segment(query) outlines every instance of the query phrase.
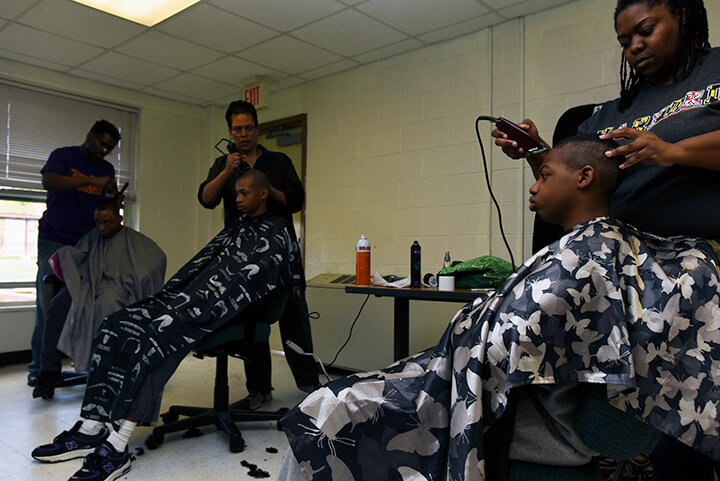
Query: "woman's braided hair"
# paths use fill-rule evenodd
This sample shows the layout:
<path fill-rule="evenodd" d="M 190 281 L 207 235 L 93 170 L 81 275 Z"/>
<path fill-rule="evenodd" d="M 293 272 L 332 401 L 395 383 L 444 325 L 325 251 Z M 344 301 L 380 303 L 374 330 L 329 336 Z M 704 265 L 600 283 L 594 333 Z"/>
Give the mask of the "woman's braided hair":
<path fill-rule="evenodd" d="M 707 13 L 702 0 L 618 0 L 614 14 L 615 26 L 619 14 L 632 4 L 645 4 L 652 8 L 659 5 L 665 6 L 671 14 L 677 18 L 680 28 L 679 43 L 673 66 L 674 79 L 687 77 L 696 64 L 701 64 L 705 55 L 710 51 L 709 33 Z M 638 74 L 622 54 L 620 71 L 621 83 L 621 90 L 619 108 L 621 112 L 628 108 L 647 80 Z"/>

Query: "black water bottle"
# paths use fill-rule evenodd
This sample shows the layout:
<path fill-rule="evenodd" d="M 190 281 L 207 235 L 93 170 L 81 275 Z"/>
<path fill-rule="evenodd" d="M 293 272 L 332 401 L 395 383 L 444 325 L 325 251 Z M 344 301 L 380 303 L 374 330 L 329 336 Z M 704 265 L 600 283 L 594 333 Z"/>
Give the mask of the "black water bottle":
<path fill-rule="evenodd" d="M 410 287 L 421 287 L 421 247 L 416 239 L 411 247 L 411 280 Z"/>

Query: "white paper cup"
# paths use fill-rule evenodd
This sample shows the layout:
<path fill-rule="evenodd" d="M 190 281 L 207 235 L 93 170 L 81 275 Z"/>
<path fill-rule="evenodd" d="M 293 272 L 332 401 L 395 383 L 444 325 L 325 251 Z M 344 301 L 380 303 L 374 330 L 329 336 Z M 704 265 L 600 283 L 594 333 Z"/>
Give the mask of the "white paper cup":
<path fill-rule="evenodd" d="M 454 276 L 438 276 L 438 289 L 441 291 L 451 291 L 455 289 L 455 280 Z"/>

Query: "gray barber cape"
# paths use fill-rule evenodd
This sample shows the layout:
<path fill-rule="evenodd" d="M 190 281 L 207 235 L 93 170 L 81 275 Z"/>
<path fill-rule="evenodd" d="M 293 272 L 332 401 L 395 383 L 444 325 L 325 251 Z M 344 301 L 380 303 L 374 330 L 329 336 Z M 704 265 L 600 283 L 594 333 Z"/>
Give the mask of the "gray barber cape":
<path fill-rule="evenodd" d="M 94 229 L 84 236 L 75 247 L 67 246 L 57 250 L 57 257 L 72 303 L 59 339 L 57 348 L 71 358 L 77 372 L 88 371 L 93 339 L 104 318 L 122 308 L 159 291 L 163 287 L 166 267 L 166 256 L 153 240 L 132 229 L 123 227 L 109 239 L 103 238 L 98 230 Z"/>

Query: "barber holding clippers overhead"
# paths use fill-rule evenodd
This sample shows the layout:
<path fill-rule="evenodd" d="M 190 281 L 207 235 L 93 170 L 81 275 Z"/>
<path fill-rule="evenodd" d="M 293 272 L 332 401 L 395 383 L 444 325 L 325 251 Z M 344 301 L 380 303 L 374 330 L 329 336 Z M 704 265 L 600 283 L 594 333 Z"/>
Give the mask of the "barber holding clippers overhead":
<path fill-rule="evenodd" d="M 269 213 L 287 219 L 295 237 L 292 214 L 301 210 L 305 199 L 304 188 L 290 158 L 283 153 L 270 151 L 258 144 L 258 119 L 255 107 L 249 102 L 239 100 L 231 103 L 226 110 L 225 116 L 232 142 L 228 147 L 229 154 L 218 157 L 210 169 L 207 178 L 199 187 L 198 199 L 205 208 L 213 209 L 223 202 L 225 223 L 226 227 L 239 217 L 240 213 L 236 206 L 234 186 L 243 171 L 250 169 L 260 169 L 268 175 L 272 186 L 267 204 Z M 249 356 L 245 369 L 249 394 L 245 401 L 249 409 L 257 409 L 265 402 L 272 400 L 270 344 L 266 343 Z M 309 353 L 313 351 L 311 331 L 304 291 L 299 297 L 291 297 L 279 321 L 282 342 L 291 341 L 301 347 L 304 352 Z M 319 368 L 312 356 L 299 354 L 288 348 L 285 354 L 298 388 L 307 393 L 319 388 Z"/>

